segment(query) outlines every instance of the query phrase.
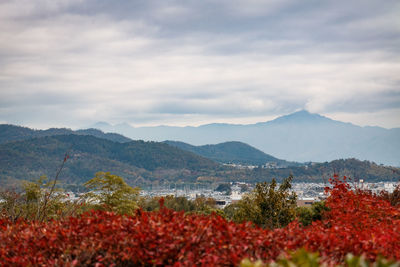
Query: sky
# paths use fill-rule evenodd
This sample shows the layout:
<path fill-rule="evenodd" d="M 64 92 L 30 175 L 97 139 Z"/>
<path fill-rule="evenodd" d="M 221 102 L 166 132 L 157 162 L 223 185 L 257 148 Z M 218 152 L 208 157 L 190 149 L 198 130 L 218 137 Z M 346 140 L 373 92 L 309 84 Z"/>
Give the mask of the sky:
<path fill-rule="evenodd" d="M 335 119 L 361 125 L 375 125 L 387 128 L 400 127 L 400 0 L 325 0 L 307 0 L 303 1 L 277 0 L 262 1 L 258 0 L 187 0 L 183 1 L 165 0 L 152 1 L 100 0 L 0 0 L 0 122 L 39 128 L 58 127 L 85 128 L 101 120 L 114 124 L 126 122 L 134 126 L 155 125 L 198 125 L 216 122 L 248 124 L 268 120 L 303 109 Z"/>

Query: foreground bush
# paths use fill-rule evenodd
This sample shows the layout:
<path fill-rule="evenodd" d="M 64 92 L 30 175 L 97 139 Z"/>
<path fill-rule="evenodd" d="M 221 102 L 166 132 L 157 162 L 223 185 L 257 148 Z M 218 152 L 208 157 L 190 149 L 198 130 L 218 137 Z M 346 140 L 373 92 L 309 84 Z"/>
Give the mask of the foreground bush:
<path fill-rule="evenodd" d="M 294 221 L 284 228 L 272 230 L 262 229 L 250 223 L 238 224 L 228 221 L 217 215 L 206 216 L 173 211 L 163 208 L 155 212 L 146 212 L 138 210 L 134 216 L 123 216 L 103 211 L 93 211 L 77 217 L 49 221 L 45 223 L 20 220 L 14 223 L 5 219 L 0 221 L 0 265 L 91 265 L 97 263 L 101 265 L 134 266 L 237 266 L 245 257 L 253 262 L 261 258 L 266 264 L 300 248 L 319 253 L 319 263 L 334 264 L 343 264 L 347 254 L 362 255 L 366 261 L 375 262 L 381 256 L 389 259 L 400 260 L 400 208 L 379 197 L 364 191 L 351 191 L 346 183 L 335 181 L 334 188 L 328 190 L 329 196 L 325 203 L 329 210 L 324 215 L 325 220 L 312 222 L 309 226 L 304 227 L 301 223 Z"/>

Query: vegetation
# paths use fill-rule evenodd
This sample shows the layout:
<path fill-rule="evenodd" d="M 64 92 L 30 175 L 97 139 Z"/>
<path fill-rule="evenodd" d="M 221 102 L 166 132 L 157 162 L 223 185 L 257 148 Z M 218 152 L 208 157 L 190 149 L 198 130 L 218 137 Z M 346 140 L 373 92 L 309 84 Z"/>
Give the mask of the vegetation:
<path fill-rule="evenodd" d="M 183 211 L 184 212 L 191 212 L 195 211 L 195 204 L 191 201 L 185 197 L 175 197 L 171 195 L 161 198 L 162 197 L 144 197 L 140 198 L 139 203 L 139 207 L 145 211 L 158 211 L 160 206 L 159 203 L 162 198 L 164 200 L 164 207 L 179 212 Z"/>
<path fill-rule="evenodd" d="M 49 195 L 54 185 L 54 181 L 48 181 L 47 177 L 43 176 L 32 182 L 26 181 L 23 183 L 22 192 L 18 193 L 18 192 L 8 190 L 0 192 L 0 207 L 1 217 L 4 217 L 11 221 L 15 222 L 19 219 L 28 220 L 37 220 L 42 221 L 50 219 L 56 219 L 77 214 L 79 209 L 81 212 L 81 203 L 79 200 L 73 201 L 68 200 L 68 195 L 58 188 L 54 189 L 51 195 Z"/>
<path fill-rule="evenodd" d="M 175 197 L 170 195 L 165 197 L 142 197 L 139 201 L 139 207 L 146 211 L 158 211 L 160 207 L 159 203 L 162 201 L 163 203 L 163 207 L 179 212 L 184 212 L 188 214 L 196 213 L 197 214 L 209 215 L 215 213 L 225 217 L 225 215 L 223 211 L 217 207 L 216 202 L 213 198 L 199 197 L 195 198 L 194 200 L 190 200 L 185 197 Z"/>
<path fill-rule="evenodd" d="M 75 200 L 71 200 L 69 194 L 56 186 L 57 178 L 53 181 L 48 181 L 47 177 L 43 176 L 37 180 L 32 182 L 28 181 L 23 181 L 22 192 L 18 193 L 10 190 L 0 192 L 0 205 L 1 217 L 7 218 L 11 221 L 17 221 L 18 219 L 44 221 L 51 219 L 60 219 L 68 216 L 77 215 L 92 209 L 110 211 L 125 215 L 133 214 L 138 207 L 139 188 L 132 188 L 120 177 L 109 173 L 99 172 L 90 180 L 85 185 L 89 191 Z"/>
<path fill-rule="evenodd" d="M 233 204 L 233 210 L 232 219 L 237 222 L 251 221 L 260 226 L 272 229 L 286 226 L 296 218 L 296 201 L 297 197 L 295 193 L 289 191 L 291 188 L 292 175 L 287 178 L 277 188 L 277 183 L 274 178 L 270 184 L 266 182 L 257 184 L 254 190 L 251 194 L 245 195 L 237 204 Z M 232 207 L 227 207 L 226 210 L 232 209 Z"/>
<path fill-rule="evenodd" d="M 187 180 L 194 180 L 203 173 L 214 171 L 218 166 L 215 162 L 162 143 L 152 142 L 134 141 L 126 143 L 118 143 L 90 136 L 72 135 L 57 135 L 10 143 L 0 145 L 0 179 L 13 178 L 22 180 L 43 175 L 50 177 L 55 175 L 54 167 L 60 162 L 65 151 L 69 151 L 70 159 L 63 172 L 68 179 L 62 178 L 60 182 L 82 184 L 89 179 L 97 172 L 107 170 L 117 175 L 125 177 L 130 184 L 148 183 L 154 180 L 171 179 L 181 177 Z"/>
<path fill-rule="evenodd" d="M 278 159 L 259 150 L 247 144 L 240 142 L 226 142 L 214 145 L 193 146 L 182 142 L 172 141 L 166 141 L 164 142 L 170 145 L 175 146 L 183 150 L 189 151 L 199 155 L 213 160 L 222 163 L 232 163 L 246 165 L 253 165 L 257 166 L 272 162 L 277 164 L 280 166 L 296 165 L 296 163 L 287 162 L 287 161 Z"/>
<path fill-rule="evenodd" d="M 304 166 L 271 169 L 265 168 L 256 168 L 252 170 L 244 170 L 231 173 L 231 179 L 243 180 L 244 176 L 247 181 L 260 182 L 265 181 L 266 177 L 269 178 L 275 177 L 278 181 L 282 181 L 286 177 L 293 175 L 297 181 L 314 182 L 324 182 L 328 183 L 328 178 L 334 174 L 338 174 L 352 178 L 355 183 L 362 179 L 366 182 L 395 181 L 400 181 L 400 169 L 398 168 L 382 166 L 368 161 L 361 161 L 353 158 L 351 159 L 342 159 L 321 163 L 310 163 Z"/>
<path fill-rule="evenodd" d="M 384 200 L 389 201 L 392 206 L 400 206 L 400 184 L 398 184 L 395 189 L 394 189 L 392 193 L 385 191 L 380 192 L 379 196 Z"/>
<path fill-rule="evenodd" d="M 119 214 L 133 214 L 138 207 L 137 203 L 139 195 L 139 188 L 133 188 L 127 184 L 121 177 L 109 173 L 101 172 L 97 172 L 94 178 L 85 183 L 85 184 L 90 191 L 86 194 L 85 198 L 87 203 L 98 208 L 113 211 Z"/>
<path fill-rule="evenodd" d="M 314 221 L 322 220 L 324 212 L 329 211 L 328 207 L 325 206 L 325 202 L 324 201 L 320 201 L 318 202 L 314 202 L 311 207 L 297 207 L 296 210 L 296 216 L 298 219 L 302 224 L 302 225 L 307 226 L 311 224 Z"/>
<path fill-rule="evenodd" d="M 220 165 L 210 160 L 162 143 L 152 142 L 134 141 L 126 143 L 117 143 L 91 136 L 75 135 L 59 135 L 9 143 L 0 145 L 0 185 L 6 186 L 18 185 L 18 181 L 43 176 L 54 177 L 55 173 L 54 167 L 60 162 L 65 151 L 69 151 L 70 159 L 64 170 L 64 175 L 60 179 L 60 183 L 70 187 L 81 189 L 84 182 L 92 178 L 94 173 L 107 170 L 114 174 L 125 178 L 127 183 L 132 186 L 148 186 L 155 182 L 160 184 L 167 183 L 200 181 L 202 177 L 211 177 L 219 182 L 228 181 L 239 181 L 256 182 L 271 181 L 274 177 L 279 183 L 292 173 L 297 181 L 309 181 L 324 182 L 323 177 L 328 177 L 335 173 L 352 177 L 356 180 L 362 177 L 367 181 L 374 181 L 383 179 L 397 181 L 400 177 L 399 169 L 380 166 L 369 162 L 352 159 L 335 161 L 328 163 L 311 164 L 307 167 L 296 167 L 273 169 L 256 168 L 252 170 L 248 169 L 237 169 Z"/>
<path fill-rule="evenodd" d="M 61 178 L 61 182 L 70 188 L 81 189 L 84 182 L 91 178 L 94 173 L 107 170 L 117 175 L 125 177 L 127 183 L 133 186 L 148 186 L 155 182 L 162 184 L 179 181 L 186 182 L 193 182 L 202 177 L 213 177 L 219 181 L 239 181 L 256 182 L 271 181 L 273 177 L 279 182 L 292 174 L 299 181 L 322 182 L 335 173 L 352 177 L 355 182 L 362 178 L 365 182 L 383 181 L 395 181 L 400 180 L 400 169 L 396 168 L 381 166 L 371 162 L 352 159 L 343 159 L 322 163 L 312 163 L 302 166 L 282 161 L 277 159 L 241 142 L 228 142 L 216 145 L 194 146 L 179 142 L 166 141 L 174 148 L 166 144 L 154 142 L 133 141 L 118 134 L 107 134 L 95 129 L 73 131 L 69 129 L 63 129 L 33 130 L 28 128 L 10 125 L 0 124 L 0 186 L 11 186 L 18 185 L 21 180 L 36 178 L 45 175 L 52 178 L 55 173 L 54 167 L 61 159 L 64 152 L 70 150 L 71 159 L 65 169 L 65 178 Z M 260 165 L 270 162 L 274 162 L 281 166 L 291 165 L 287 168 L 272 168 L 238 169 L 220 166 L 216 162 L 230 162 L 242 164 Z M 197 155 L 181 150 L 189 150 Z"/>
<path fill-rule="evenodd" d="M 44 222 L 21 220 L 13 221 L 8 218 L 0 219 L 0 264 L 7 266 L 71 265 L 124 266 L 234 266 L 263 266 L 262 262 L 276 266 L 293 266 L 297 264 L 303 266 L 333 265 L 365 266 L 399 266 L 394 261 L 400 261 L 400 206 L 392 206 L 390 202 L 370 192 L 361 190 L 352 191 L 347 183 L 341 182 L 337 178 L 333 181 L 333 188 L 327 188 L 329 196 L 324 204 L 330 209 L 323 212 L 322 220 L 314 221 L 311 225 L 305 226 L 295 220 L 283 228 L 271 229 L 260 228 L 251 223 L 235 223 L 217 215 L 187 214 L 170 210 L 163 206 L 162 199 L 158 211 L 147 212 L 138 208 L 133 216 L 129 216 L 103 211 L 90 211 L 74 217 L 65 217 Z M 269 185 L 261 188 L 275 188 Z"/>
<path fill-rule="evenodd" d="M 400 254 L 400 184 L 392 193 L 382 192 L 376 195 L 363 189 L 350 190 L 348 182 L 339 180 L 336 175 L 331 182 L 334 187 L 326 189 L 329 196 L 324 202 L 318 202 L 307 208 L 296 207 L 296 195 L 290 192 L 293 176 L 283 177 L 291 172 L 308 179 L 331 172 L 349 174 L 357 179 L 362 177 L 371 180 L 380 175 L 392 179 L 399 176 L 398 170 L 352 159 L 281 169 L 268 169 L 240 170 L 220 166 L 212 161 L 163 143 L 136 141 L 119 143 L 84 135 L 58 135 L 67 129 L 50 129 L 46 131 L 34 131 L 37 136 L 53 133 L 57 136 L 48 136 L 0 145 L 0 174 L 7 179 L 34 176 L 44 173 L 53 174 L 51 168 L 61 159 L 57 156 L 69 151 L 65 156 L 54 180 L 49 181 L 45 175 L 36 180 L 23 182 L 20 191 L 0 191 L 0 266 L 68 265 L 125 266 L 239 266 L 243 267 L 344 265 L 349 266 L 399 266 Z M 139 197 L 139 188 L 132 188 L 120 175 L 127 174 L 131 184 L 138 180 L 156 180 L 172 177 L 192 181 L 202 179 L 213 182 L 227 178 L 256 181 L 275 175 L 282 181 L 279 187 L 276 179 L 260 183 L 241 200 L 228 206 L 223 210 L 218 209 L 214 199 L 202 197 L 191 200 L 181 197 Z M 58 186 L 60 170 L 66 171 L 63 175 L 79 185 L 96 171 L 108 168 L 119 171 L 115 175 L 108 172 L 97 172 L 95 176 L 84 184 L 88 192 L 74 200 Z M 27 139 L 32 137 L 32 130 L 19 127 L 17 138 Z M 222 182 L 217 190 L 230 193 L 230 185 Z M 7 132 L 0 134 L 0 141 L 7 137 Z M 89 130 L 88 135 L 97 135 L 96 130 Z M 228 151 L 234 154 L 241 150 Z M 203 149 L 217 149 L 207 146 Z M 64 166 L 69 156 L 68 164 Z"/>

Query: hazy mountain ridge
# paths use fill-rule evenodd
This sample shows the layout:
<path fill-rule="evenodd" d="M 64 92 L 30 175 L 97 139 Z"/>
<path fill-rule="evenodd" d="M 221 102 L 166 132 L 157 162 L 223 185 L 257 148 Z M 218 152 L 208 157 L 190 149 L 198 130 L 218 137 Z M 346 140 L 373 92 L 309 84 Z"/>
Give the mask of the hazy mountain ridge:
<path fill-rule="evenodd" d="M 0 124 L 0 144 L 9 142 L 26 140 L 28 139 L 41 137 L 59 135 L 66 135 L 70 134 L 81 135 L 89 135 L 105 139 L 116 142 L 122 143 L 132 141 L 131 139 L 124 136 L 120 134 L 114 133 L 105 133 L 101 130 L 92 128 L 73 131 L 73 130 L 66 128 L 52 128 L 45 130 L 36 130 L 25 127 L 7 124 Z"/>
<path fill-rule="evenodd" d="M 257 166 L 266 164 L 267 163 L 274 163 L 280 166 L 290 166 L 299 165 L 299 164 L 288 162 L 284 160 L 278 159 L 259 150 L 244 143 L 235 141 L 228 142 L 212 145 L 195 146 L 182 142 L 176 141 L 172 141 L 168 140 L 163 142 L 170 145 L 175 146 L 181 149 L 189 151 L 199 155 L 216 161 L 222 163 L 230 163 L 246 165 L 253 165 Z"/>
<path fill-rule="evenodd" d="M 295 113 L 280 117 L 271 121 L 245 125 L 227 124 L 209 124 L 196 127 L 157 126 L 151 127 L 131 127 L 127 124 L 113 126 L 109 125 L 101 130 L 118 132 L 133 139 L 154 140 L 154 141 L 175 140 L 198 146 L 201 145 L 221 143 L 234 140 L 243 142 L 275 157 L 291 161 L 304 162 L 312 161 L 317 162 L 331 161 L 340 158 L 357 158 L 400 167 L 400 128 L 388 129 L 370 126 L 362 127 L 353 124 L 338 121 L 316 114 L 312 114 L 306 111 L 300 111 Z"/>

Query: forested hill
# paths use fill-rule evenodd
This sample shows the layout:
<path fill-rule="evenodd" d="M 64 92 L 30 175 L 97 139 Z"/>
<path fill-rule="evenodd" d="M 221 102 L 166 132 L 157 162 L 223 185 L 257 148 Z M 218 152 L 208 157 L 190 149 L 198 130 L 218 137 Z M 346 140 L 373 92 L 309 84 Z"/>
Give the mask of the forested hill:
<path fill-rule="evenodd" d="M 29 180 L 37 178 L 43 175 L 53 178 L 67 151 L 70 157 L 67 161 L 60 177 L 61 182 L 65 184 L 81 184 L 93 177 L 97 171 L 107 171 L 123 177 L 132 185 L 147 185 L 151 183 L 157 183 L 209 181 L 242 181 L 253 182 L 266 181 L 276 178 L 280 180 L 294 174 L 295 181 L 322 182 L 336 173 L 367 181 L 377 181 L 386 180 L 397 181 L 400 177 L 400 170 L 375 164 L 371 162 L 353 159 L 339 160 L 323 163 L 311 163 L 306 166 L 290 166 L 286 168 L 260 168 L 250 169 L 224 167 L 214 161 L 223 162 L 247 159 L 254 160 L 259 156 L 264 160 L 278 160 L 266 154 L 261 154 L 241 143 L 235 142 L 230 142 L 213 146 L 202 146 L 204 155 L 213 159 L 209 159 L 164 143 L 137 141 L 133 141 L 122 143 L 115 142 L 89 135 L 57 135 L 41 137 L 20 141 L 16 141 L 0 144 L 0 186 L 12 186 L 21 180 Z M 187 144 L 179 144 L 188 146 L 182 149 L 194 148 Z M 22 134 L 18 135 L 27 138 L 28 134 Z M 15 128 L 24 131 L 25 128 Z M 248 163 L 252 165 L 262 165 L 260 164 Z"/>
<path fill-rule="evenodd" d="M 284 160 L 278 159 L 255 148 L 251 146 L 244 143 L 235 141 L 222 143 L 213 145 L 194 146 L 183 142 L 175 141 L 163 141 L 170 145 L 175 146 L 181 149 L 186 150 L 207 158 L 223 163 L 232 163 L 246 165 L 253 165 L 257 166 L 266 164 L 267 163 L 274 163 L 280 166 L 284 166 L 297 165 L 294 163 L 288 162 Z"/>
<path fill-rule="evenodd" d="M 74 131 L 70 129 L 64 128 L 52 128 L 45 130 L 36 130 L 25 127 L 18 126 L 6 124 L 0 124 L 0 144 L 15 141 L 20 141 L 40 137 L 59 135 L 66 135 L 70 134 L 81 135 L 91 135 L 97 137 L 102 138 L 113 141 L 122 143 L 131 141 L 131 139 L 119 134 L 113 133 L 105 133 L 100 130 L 96 129 L 87 129 Z"/>
<path fill-rule="evenodd" d="M 355 181 L 362 179 L 367 182 L 391 181 L 394 182 L 400 181 L 400 168 L 384 166 L 368 161 L 362 161 L 352 158 L 348 159 L 340 159 L 329 162 L 319 163 L 308 163 L 304 166 L 281 168 L 256 168 L 250 171 L 247 171 L 248 175 L 252 181 L 262 181 L 268 178 L 268 180 L 274 177 L 280 180 L 292 174 L 294 177 L 294 181 L 299 182 L 326 182 L 336 174 L 340 177 L 346 176 Z"/>
<path fill-rule="evenodd" d="M 37 178 L 43 174 L 53 178 L 57 168 L 61 163 L 67 150 L 70 155 L 62 175 L 64 182 L 73 183 L 79 183 L 84 182 L 93 177 L 97 171 L 109 171 L 129 179 L 156 179 L 157 175 L 164 178 L 170 176 L 179 178 L 180 174 L 177 170 L 184 172 L 188 176 L 202 170 L 212 170 L 218 167 L 217 163 L 187 151 L 181 150 L 163 143 L 153 142 L 135 141 L 120 143 L 85 135 L 55 135 L 8 143 L 0 145 L 0 180 L 13 179 L 26 179 Z"/>

